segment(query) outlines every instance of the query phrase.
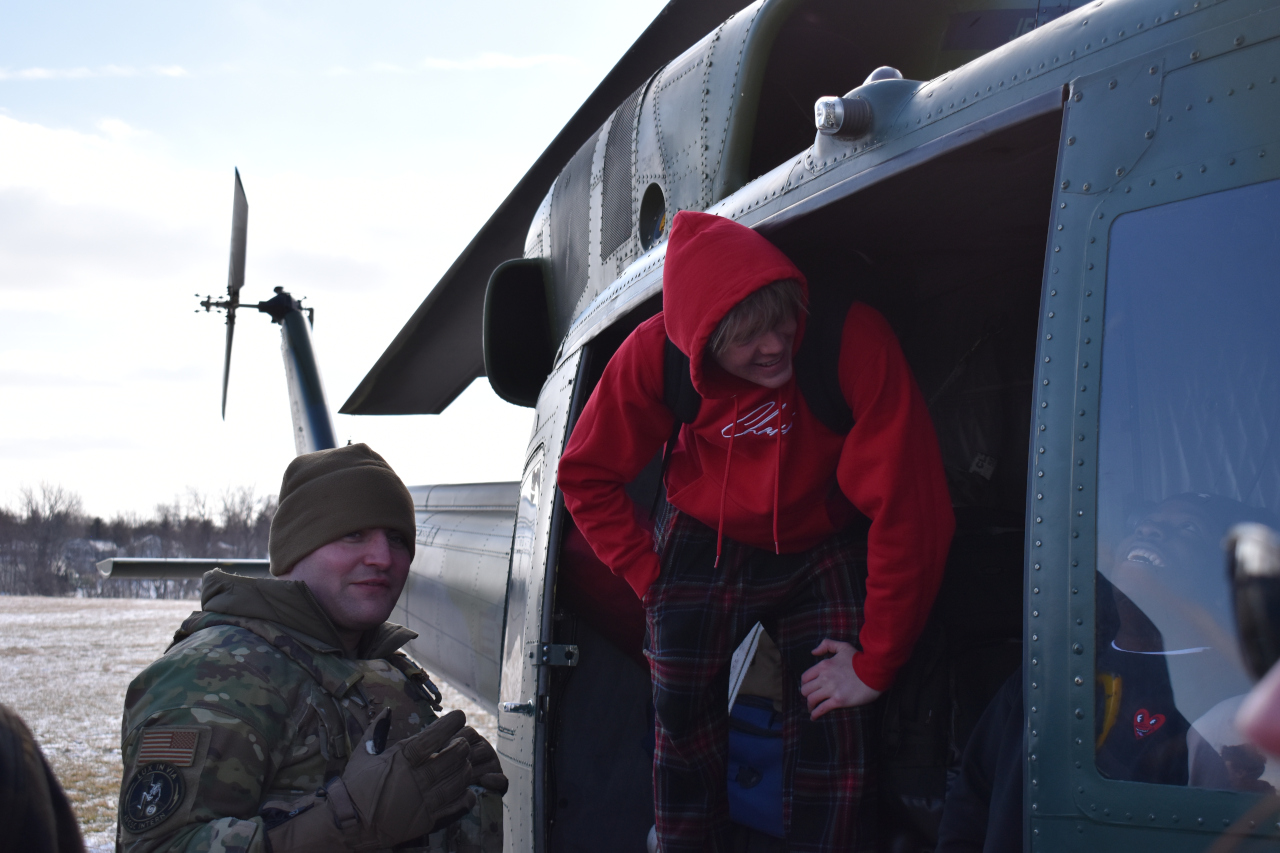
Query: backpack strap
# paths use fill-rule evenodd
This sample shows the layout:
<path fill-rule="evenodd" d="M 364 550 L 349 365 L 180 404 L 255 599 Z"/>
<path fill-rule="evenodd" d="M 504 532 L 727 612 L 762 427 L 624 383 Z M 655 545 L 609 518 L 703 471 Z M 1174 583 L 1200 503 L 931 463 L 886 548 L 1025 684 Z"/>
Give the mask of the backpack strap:
<path fill-rule="evenodd" d="M 852 288 L 833 287 L 820 289 L 811 289 L 805 334 L 795 360 L 795 370 L 797 385 L 809 408 L 820 421 L 836 434 L 845 435 L 854 427 L 854 417 L 839 382 L 840 357 L 845 321 L 855 300 Z"/>
<path fill-rule="evenodd" d="M 655 516 L 670 457 L 683 426 L 696 420 L 701 407 L 702 398 L 693 385 L 690 370 L 690 359 L 667 337 L 664 344 L 663 389 L 663 402 L 675 416 L 672 431 L 664 446 L 659 478 L 659 487 L 655 493 L 650 512 L 650 520 Z"/>

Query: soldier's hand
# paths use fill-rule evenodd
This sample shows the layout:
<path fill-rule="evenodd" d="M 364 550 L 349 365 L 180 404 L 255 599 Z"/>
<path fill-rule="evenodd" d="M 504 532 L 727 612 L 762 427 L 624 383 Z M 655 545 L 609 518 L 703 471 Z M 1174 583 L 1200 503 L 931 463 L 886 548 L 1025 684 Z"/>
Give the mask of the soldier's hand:
<path fill-rule="evenodd" d="M 492 745 L 469 725 L 459 731 L 459 736 L 468 743 L 470 749 L 469 760 L 472 770 L 471 784 L 481 786 L 500 795 L 505 794 L 509 786 L 508 779 L 504 774 L 497 754 Z"/>
<path fill-rule="evenodd" d="M 383 749 L 389 724 L 389 710 L 384 710 L 373 720 L 356 745 L 341 777 L 332 780 L 317 794 L 294 803 L 285 821 L 267 830 L 274 853 L 299 853 L 316 850 L 388 848 L 426 835 L 443 817 L 464 813 L 475 804 L 475 795 L 467 788 L 474 774 L 469 761 L 471 746 L 458 735 L 466 721 L 461 710 L 447 714 L 417 734 Z"/>

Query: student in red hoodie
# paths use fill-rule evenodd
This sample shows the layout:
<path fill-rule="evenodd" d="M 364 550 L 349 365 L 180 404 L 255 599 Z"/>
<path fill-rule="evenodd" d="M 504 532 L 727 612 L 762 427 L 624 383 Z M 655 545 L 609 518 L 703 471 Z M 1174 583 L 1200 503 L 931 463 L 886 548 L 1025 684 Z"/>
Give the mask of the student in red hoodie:
<path fill-rule="evenodd" d="M 656 825 L 661 853 L 727 851 L 729 826 L 726 787 L 728 661 L 753 623 L 762 620 L 782 651 L 784 680 L 784 818 L 790 851 L 842 851 L 874 845 L 870 771 L 871 703 L 882 694 L 910 653 L 938 590 L 954 522 L 930 415 L 893 334 L 878 312 L 855 302 L 844 322 L 838 380 L 855 422 L 847 436 L 833 432 L 813 415 L 797 387 L 792 362 L 805 332 L 807 286 L 804 276 L 778 249 L 756 232 L 725 218 L 688 211 L 675 216 L 665 257 L 663 312 L 641 324 L 615 353 L 578 421 L 559 466 L 558 482 L 573 518 L 599 558 L 633 587 L 646 609 L 657 730 L 654 774 Z M 689 359 L 691 381 L 702 400 L 698 416 L 681 430 L 665 472 L 668 506 L 651 538 L 624 490 L 671 435 L 676 418 L 664 402 L 664 350 L 668 337 Z"/>

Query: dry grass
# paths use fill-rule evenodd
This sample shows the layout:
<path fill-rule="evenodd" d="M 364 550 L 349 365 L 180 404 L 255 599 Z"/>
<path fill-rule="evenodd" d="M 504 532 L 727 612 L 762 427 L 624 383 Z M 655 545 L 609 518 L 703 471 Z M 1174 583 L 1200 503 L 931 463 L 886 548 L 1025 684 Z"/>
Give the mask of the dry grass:
<path fill-rule="evenodd" d="M 110 850 L 114 840 L 115 817 L 121 772 L 119 741 L 124 692 L 133 676 L 162 653 L 182 619 L 198 606 L 197 602 L 126 599 L 82 599 L 0 596 L 0 700 L 26 719 L 74 805 L 90 849 Z M 440 684 L 446 708 L 461 707 L 478 731 L 493 740 L 497 721 L 446 685 Z"/>

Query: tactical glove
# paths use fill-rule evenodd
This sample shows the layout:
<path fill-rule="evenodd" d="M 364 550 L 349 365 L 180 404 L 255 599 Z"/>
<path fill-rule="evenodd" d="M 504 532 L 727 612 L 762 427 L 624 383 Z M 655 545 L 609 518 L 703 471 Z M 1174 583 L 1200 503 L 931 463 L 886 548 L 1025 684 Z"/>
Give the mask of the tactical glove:
<path fill-rule="evenodd" d="M 468 759 L 472 749 L 465 739 L 457 737 L 466 720 L 462 711 L 451 711 L 419 733 L 382 750 L 390 725 L 389 710 L 384 710 L 373 720 L 354 749 L 342 775 L 330 781 L 314 795 L 289 804 L 282 823 L 278 823 L 265 808 L 268 847 L 275 853 L 316 853 L 320 851 L 370 851 L 389 847 L 424 836 L 443 817 L 466 812 L 474 805 L 475 796 L 467 787 L 474 774 Z"/>
<path fill-rule="evenodd" d="M 498 756 L 492 745 L 470 726 L 465 726 L 457 735 L 467 742 L 470 748 L 469 762 L 472 770 L 470 784 L 481 786 L 500 795 L 507 793 L 509 783 L 502 770 Z"/>

